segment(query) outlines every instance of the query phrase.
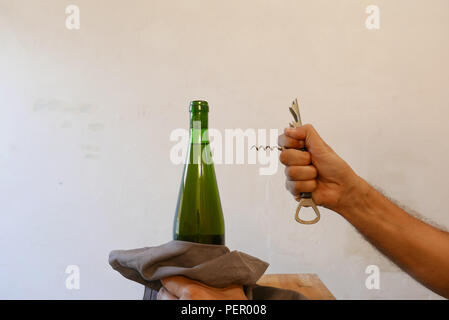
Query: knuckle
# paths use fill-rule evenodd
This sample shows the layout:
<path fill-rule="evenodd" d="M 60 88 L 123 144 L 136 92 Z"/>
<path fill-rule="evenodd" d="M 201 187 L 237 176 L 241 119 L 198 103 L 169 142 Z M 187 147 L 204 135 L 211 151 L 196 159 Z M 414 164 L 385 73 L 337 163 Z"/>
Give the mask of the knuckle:
<path fill-rule="evenodd" d="M 280 159 L 281 163 L 286 164 L 287 164 L 288 157 L 287 150 L 283 150 L 280 154 Z"/>
<path fill-rule="evenodd" d="M 278 136 L 278 145 L 283 146 L 285 145 L 283 145 L 284 143 L 284 134 L 282 134 Z"/>
<path fill-rule="evenodd" d="M 285 169 L 285 174 L 287 178 L 291 179 L 293 176 L 294 167 L 290 166 L 286 166 Z"/>
<path fill-rule="evenodd" d="M 192 294 L 191 290 L 184 289 L 186 290 L 183 290 L 182 294 L 182 298 L 185 300 L 192 300 Z"/>
<path fill-rule="evenodd" d="M 293 188 L 292 193 L 295 195 L 299 194 L 301 191 L 302 186 L 302 182 L 300 181 L 295 181 L 294 184 Z"/>
<path fill-rule="evenodd" d="M 313 125 L 308 123 L 309 124 L 305 124 L 304 127 L 308 130 L 315 130 L 314 126 Z"/>
<path fill-rule="evenodd" d="M 192 285 L 187 287 L 187 291 L 184 294 L 185 299 L 192 300 L 197 300 L 201 299 L 202 295 L 202 290 L 205 290 L 200 287 L 196 285 Z"/>
<path fill-rule="evenodd" d="M 316 187 L 316 182 L 315 180 L 312 180 L 308 181 L 296 181 L 295 185 L 295 189 L 297 193 L 308 192 L 312 192 Z"/>
<path fill-rule="evenodd" d="M 310 152 L 305 151 L 303 152 L 304 160 L 307 164 L 311 163 L 311 156 Z"/>
<path fill-rule="evenodd" d="M 301 192 L 312 192 L 316 189 L 316 185 L 317 185 L 315 180 L 310 180 L 303 184 Z"/>
<path fill-rule="evenodd" d="M 190 297 L 193 290 L 192 286 L 190 285 L 186 285 L 182 288 L 182 292 L 181 292 L 183 297 Z"/>
<path fill-rule="evenodd" d="M 193 299 L 190 293 L 187 292 L 182 295 L 182 300 L 193 300 Z"/>
<path fill-rule="evenodd" d="M 316 178 L 318 176 L 318 172 L 315 166 L 310 166 L 311 173 L 313 178 Z"/>

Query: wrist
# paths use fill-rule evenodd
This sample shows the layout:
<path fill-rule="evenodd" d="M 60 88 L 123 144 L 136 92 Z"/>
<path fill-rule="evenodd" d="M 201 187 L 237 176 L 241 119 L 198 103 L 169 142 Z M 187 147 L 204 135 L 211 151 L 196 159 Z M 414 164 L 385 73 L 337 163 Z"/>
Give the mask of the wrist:
<path fill-rule="evenodd" d="M 346 187 L 335 211 L 341 215 L 346 218 L 350 215 L 366 207 L 369 202 L 369 198 L 372 197 L 372 194 L 375 190 L 363 179 L 354 173 L 354 176 L 346 183 Z"/>

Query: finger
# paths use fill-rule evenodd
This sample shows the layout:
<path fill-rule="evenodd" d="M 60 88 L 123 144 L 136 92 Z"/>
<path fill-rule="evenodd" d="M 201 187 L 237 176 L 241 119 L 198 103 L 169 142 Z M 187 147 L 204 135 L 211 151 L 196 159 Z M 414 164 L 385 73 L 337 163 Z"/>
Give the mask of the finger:
<path fill-rule="evenodd" d="M 305 126 L 300 126 L 302 127 L 289 127 L 284 129 L 284 134 L 287 136 L 297 140 L 305 140 L 307 135 L 307 132 L 305 128 L 302 128 Z"/>
<path fill-rule="evenodd" d="M 161 287 L 157 295 L 157 300 L 178 300 L 178 297 L 175 296 L 170 293 L 165 287 Z"/>
<path fill-rule="evenodd" d="M 188 286 L 195 282 L 185 277 L 179 276 L 172 276 L 161 280 L 162 283 L 165 288 L 173 295 L 177 297 L 181 297 L 185 294 L 188 289 Z"/>
<path fill-rule="evenodd" d="M 304 148 L 305 144 L 304 140 L 298 140 L 290 137 L 284 134 L 283 134 L 278 137 L 278 145 L 285 148 L 300 149 Z"/>
<path fill-rule="evenodd" d="M 286 128 L 284 132 L 286 136 L 294 139 L 301 140 L 305 140 L 306 147 L 309 149 L 314 148 L 318 148 L 328 146 L 322 139 L 317 132 L 313 126 L 309 124 L 307 124 L 300 127 L 292 128 Z"/>
<path fill-rule="evenodd" d="M 305 166 L 310 164 L 311 162 L 311 155 L 309 152 L 297 150 L 295 149 L 286 149 L 281 152 L 280 156 L 280 160 L 284 165 L 289 166 Z"/>
<path fill-rule="evenodd" d="M 290 137 L 284 134 L 283 134 L 278 137 L 278 145 L 285 148 L 300 149 L 304 148 L 305 146 L 305 141 L 303 140 L 298 140 Z"/>
<path fill-rule="evenodd" d="M 296 196 L 303 192 L 313 192 L 316 188 L 317 184 L 316 180 L 298 181 L 288 181 L 287 179 L 286 183 L 286 187 L 289 192 Z"/>
<path fill-rule="evenodd" d="M 287 178 L 287 180 L 294 181 L 314 180 L 317 176 L 317 171 L 315 167 L 311 165 L 307 166 L 289 166 L 285 167 L 285 174 Z"/>

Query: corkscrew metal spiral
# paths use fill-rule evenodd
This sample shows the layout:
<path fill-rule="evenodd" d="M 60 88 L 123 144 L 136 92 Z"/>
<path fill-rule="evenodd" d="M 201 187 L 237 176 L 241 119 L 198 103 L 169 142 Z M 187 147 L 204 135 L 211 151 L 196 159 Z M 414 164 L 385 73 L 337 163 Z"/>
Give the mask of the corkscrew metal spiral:
<path fill-rule="evenodd" d="M 269 145 L 265 146 L 261 145 L 257 146 L 258 145 L 254 145 L 250 148 L 252 149 L 256 149 L 256 151 L 263 150 L 268 151 L 266 150 L 270 150 L 273 151 L 277 149 L 277 150 L 282 151 L 283 149 L 282 147 L 278 146 L 267 146 Z"/>
<path fill-rule="evenodd" d="M 320 213 L 318 208 L 312 198 L 312 193 L 308 192 L 303 192 L 295 198 L 299 201 L 298 206 L 296 210 L 295 219 L 298 222 L 302 224 L 313 224 L 317 223 L 320 219 Z M 298 102 L 296 98 L 292 103 L 292 105 L 289 109 L 295 121 L 289 123 L 289 127 L 298 127 L 302 126 L 302 123 L 300 115 Z M 299 217 L 299 211 L 304 207 L 312 207 L 316 215 L 315 219 L 311 220 L 304 220 Z M 279 146 L 265 146 L 261 145 L 257 146 L 255 145 L 250 149 L 255 149 L 258 151 L 261 149 L 266 151 L 268 150 L 272 151 L 276 149 L 282 152 L 283 148 Z M 303 148 L 302 151 L 306 151 L 306 148 Z"/>

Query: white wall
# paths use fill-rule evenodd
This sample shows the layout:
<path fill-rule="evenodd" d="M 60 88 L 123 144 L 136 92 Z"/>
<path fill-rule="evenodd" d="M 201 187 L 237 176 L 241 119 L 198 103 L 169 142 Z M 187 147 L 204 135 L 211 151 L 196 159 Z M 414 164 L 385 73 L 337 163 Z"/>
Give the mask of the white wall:
<path fill-rule="evenodd" d="M 210 126 L 217 128 L 283 128 L 291 118 L 286 108 L 296 95 L 302 101 L 303 119 L 314 124 L 326 141 L 367 180 L 385 190 L 392 197 L 443 226 L 449 226 L 449 216 L 446 208 L 449 153 L 448 128 L 449 86 L 448 1 L 442 0 L 429 2 L 410 0 L 337 1 L 259 0 L 239 1 L 183 0 L 173 1 L 61 0 L 0 0 L 0 298 L 109 298 L 140 299 L 143 287 L 126 280 L 108 266 L 108 251 L 161 244 L 171 239 L 172 222 L 182 168 L 169 162 L 170 131 L 188 126 L 188 101 L 198 98 L 207 99 L 211 105 Z M 434 299 L 439 297 L 415 282 L 375 250 L 341 217 L 324 209 L 321 223 L 305 227 L 293 221 L 295 202 L 285 189 L 282 167 L 275 176 L 260 176 L 256 165 L 216 165 L 216 169 L 226 221 L 228 246 L 268 260 L 271 273 L 317 273 L 337 298 L 402 298 Z M 65 6 L 76 3 L 81 11 L 81 30 L 72 32 L 65 28 Z M 374 263 L 381 269 L 381 290 L 366 290 L 364 269 Z M 74 264 L 81 268 L 81 290 L 65 289 L 65 267 Z M 366 5 L 380 5 L 381 28 L 371 31 L 365 28 Z"/>

